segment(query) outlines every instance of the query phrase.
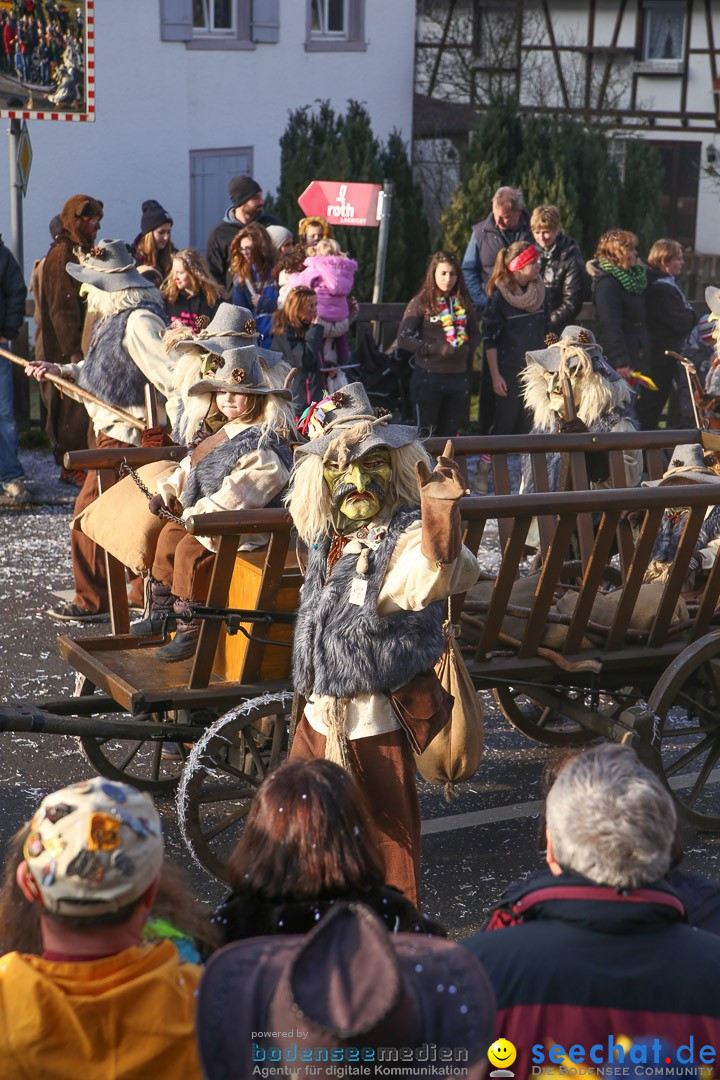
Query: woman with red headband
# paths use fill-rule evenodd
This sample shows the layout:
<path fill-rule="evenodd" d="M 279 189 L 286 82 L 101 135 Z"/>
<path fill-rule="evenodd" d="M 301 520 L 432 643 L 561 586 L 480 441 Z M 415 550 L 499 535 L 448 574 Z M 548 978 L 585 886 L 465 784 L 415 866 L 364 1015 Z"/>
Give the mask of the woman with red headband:
<path fill-rule="evenodd" d="M 414 368 L 410 385 L 410 396 L 420 430 L 441 437 L 451 437 L 458 434 L 459 428 L 467 423 L 469 408 L 469 374 L 475 349 L 479 345 L 481 336 L 457 257 L 450 252 L 440 251 L 431 257 L 420 292 L 408 304 L 398 331 L 398 348 L 414 354 Z"/>
<path fill-rule="evenodd" d="M 539 252 L 534 245 L 526 241 L 518 241 L 499 251 L 487 287 L 488 303 L 483 314 L 483 340 L 495 398 L 495 408 L 492 435 L 524 434 L 530 430 L 530 417 L 525 411 L 518 381 L 519 374 L 525 368 L 525 352 L 543 347 L 548 324 L 544 306 L 545 291 L 539 272 Z"/>

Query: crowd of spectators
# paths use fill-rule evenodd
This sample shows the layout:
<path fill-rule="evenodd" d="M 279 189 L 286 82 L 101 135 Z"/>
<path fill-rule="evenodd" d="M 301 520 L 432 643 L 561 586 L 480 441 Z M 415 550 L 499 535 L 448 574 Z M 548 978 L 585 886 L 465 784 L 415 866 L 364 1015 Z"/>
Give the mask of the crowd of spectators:
<path fill-rule="evenodd" d="M 287 761 L 264 778 L 227 866 L 228 895 L 213 914 L 195 899 L 180 869 L 164 855 L 161 822 L 149 796 L 126 785 L 97 778 L 76 783 L 46 797 L 9 846 L 0 898 L 0 1057 L 7 1080 L 30 1074 L 64 1080 L 71 1077 L 251 1077 L 259 1060 L 286 1066 L 299 1078 L 334 1075 L 330 1062 L 364 1062 L 370 1075 L 384 1075 L 379 1051 L 400 1063 L 392 1075 L 419 1078 L 430 1045 L 444 1064 L 434 1075 L 487 1076 L 487 1054 L 497 1039 L 510 1041 L 516 1054 L 514 1075 L 528 1076 L 539 1060 L 552 1066 L 560 1059 L 609 1067 L 624 1063 L 657 1065 L 652 1075 L 665 1076 L 665 1067 L 708 1064 L 699 1051 L 720 1041 L 719 884 L 677 868 L 682 856 L 673 799 L 631 749 L 605 743 L 556 759 L 549 771 L 541 843 L 545 866 L 509 886 L 487 913 L 480 933 L 459 942 L 448 941 L 442 925 L 423 916 L 402 894 L 384 883 L 362 792 L 351 775 L 329 761 Z"/>
<path fill-rule="evenodd" d="M 0 16 L 0 70 L 15 77 L 21 82 L 48 88 L 56 81 L 63 63 L 68 67 L 83 67 L 84 31 L 84 8 L 46 0 L 16 0 L 12 11 L 3 10 Z"/>

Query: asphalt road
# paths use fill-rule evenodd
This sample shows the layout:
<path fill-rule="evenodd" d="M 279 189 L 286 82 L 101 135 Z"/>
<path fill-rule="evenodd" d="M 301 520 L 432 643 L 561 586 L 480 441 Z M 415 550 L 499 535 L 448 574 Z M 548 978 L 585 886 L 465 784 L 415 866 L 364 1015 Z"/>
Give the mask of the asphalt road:
<path fill-rule="evenodd" d="M 439 788 L 420 783 L 423 830 L 423 909 L 446 925 L 454 937 L 474 932 L 505 884 L 542 865 L 543 856 L 537 843 L 543 765 L 557 752 L 532 742 L 509 726 L 494 706 L 489 694 L 482 694 L 485 711 L 485 755 L 474 779 L 461 785 L 454 803 L 447 805 Z M 67 500 L 63 503 L 20 510 L 0 508 L 0 703 L 9 699 L 71 695 L 75 675 L 56 652 L 55 639 L 58 632 L 81 636 L 99 629 L 57 623 L 45 613 L 53 591 L 71 585 L 68 533 L 71 491 L 54 484 L 46 460 L 35 454 L 26 456 L 26 469 L 37 472 L 37 497 Z M 21 826 L 47 792 L 90 775 L 92 771 L 74 737 L 1 734 L 0 733 L 0 847 Z M 160 801 L 169 853 L 186 867 L 198 896 L 212 904 L 220 898 L 223 888 L 191 862 L 179 834 L 172 799 Z M 720 834 L 703 834 L 688 828 L 685 838 L 685 866 L 720 878 Z"/>

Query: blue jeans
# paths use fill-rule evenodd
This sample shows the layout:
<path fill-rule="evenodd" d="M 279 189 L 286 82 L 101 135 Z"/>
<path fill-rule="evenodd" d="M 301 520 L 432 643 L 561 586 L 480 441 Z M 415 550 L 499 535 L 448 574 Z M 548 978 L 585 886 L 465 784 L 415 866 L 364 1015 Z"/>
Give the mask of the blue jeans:
<path fill-rule="evenodd" d="M 15 421 L 14 412 L 12 369 L 11 362 L 0 356 L 0 483 L 6 483 L 22 476 L 24 471 L 18 457 L 18 447 L 17 426 Z M 3 341 L 3 347 L 9 348 Z"/>

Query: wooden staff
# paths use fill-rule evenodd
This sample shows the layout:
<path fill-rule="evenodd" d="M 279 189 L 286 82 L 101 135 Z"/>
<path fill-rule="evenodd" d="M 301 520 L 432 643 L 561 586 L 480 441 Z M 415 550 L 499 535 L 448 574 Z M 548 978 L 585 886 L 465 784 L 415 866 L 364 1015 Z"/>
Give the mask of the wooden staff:
<path fill-rule="evenodd" d="M 689 387 L 692 406 L 697 427 L 701 429 L 704 425 L 700 418 L 698 398 L 701 402 L 704 391 L 694 365 L 690 360 L 671 350 L 665 350 L 665 354 L 680 363 L 684 368 Z"/>
<path fill-rule="evenodd" d="M 136 429 L 141 431 L 145 429 L 145 423 L 141 420 L 120 407 L 106 403 L 89 391 L 78 386 L 72 381 L 50 373 L 45 373 L 44 378 L 75 399 L 93 404 L 115 414 L 117 418 Z M 28 361 L 5 350 L 0 347 L 0 356 L 4 357 L 13 363 L 24 368 L 28 368 Z"/>

